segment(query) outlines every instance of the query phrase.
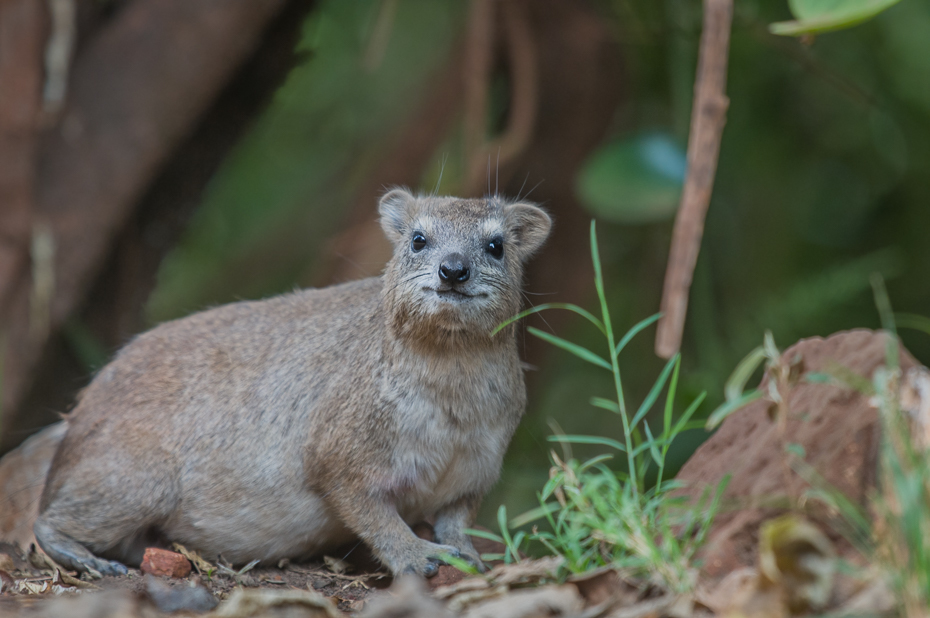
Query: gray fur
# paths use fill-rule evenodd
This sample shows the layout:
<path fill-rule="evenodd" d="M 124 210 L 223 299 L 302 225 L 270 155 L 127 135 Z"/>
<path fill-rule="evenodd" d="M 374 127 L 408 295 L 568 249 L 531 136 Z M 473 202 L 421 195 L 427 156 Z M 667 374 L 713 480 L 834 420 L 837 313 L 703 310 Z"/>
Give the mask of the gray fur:
<path fill-rule="evenodd" d="M 497 198 L 474 200 L 417 196 L 395 188 L 380 203 L 381 223 L 396 248 L 383 276 L 316 290 L 306 290 L 262 301 L 233 303 L 161 325 L 130 342 L 85 390 L 68 421 L 68 431 L 52 463 L 34 531 L 42 549 L 67 566 L 106 573 L 123 572 L 122 563 L 138 563 L 153 533 L 232 563 L 307 556 L 360 537 L 393 573 L 435 574 L 437 553 L 449 552 L 481 564 L 462 528 L 471 525 L 482 497 L 498 477 L 502 458 L 525 407 L 525 388 L 512 325 L 490 338 L 492 328 L 519 311 L 524 261 L 542 244 L 549 232 L 550 218 L 535 205 L 506 203 Z M 456 252 L 468 257 L 472 273 L 467 282 L 450 286 L 436 274 L 443 257 Z M 438 545 L 416 538 L 408 525 L 434 516 Z M 504 257 L 498 260 L 484 250 L 494 234 L 504 238 Z M 410 246 L 414 232 L 425 234 L 427 246 L 417 253 Z"/>

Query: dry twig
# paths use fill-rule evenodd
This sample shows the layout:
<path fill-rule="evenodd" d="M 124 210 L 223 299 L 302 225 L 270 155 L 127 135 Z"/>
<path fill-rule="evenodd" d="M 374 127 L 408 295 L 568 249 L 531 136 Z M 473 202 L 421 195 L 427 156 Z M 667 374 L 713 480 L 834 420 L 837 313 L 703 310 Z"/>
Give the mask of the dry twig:
<path fill-rule="evenodd" d="M 679 350 L 686 316 L 689 290 L 700 247 L 706 213 L 710 200 L 729 100 L 725 92 L 729 42 L 733 8 L 733 0 L 704 0 L 704 15 L 687 156 L 688 170 L 674 229 L 661 306 L 663 316 L 659 322 L 655 348 L 660 357 L 669 358 Z"/>

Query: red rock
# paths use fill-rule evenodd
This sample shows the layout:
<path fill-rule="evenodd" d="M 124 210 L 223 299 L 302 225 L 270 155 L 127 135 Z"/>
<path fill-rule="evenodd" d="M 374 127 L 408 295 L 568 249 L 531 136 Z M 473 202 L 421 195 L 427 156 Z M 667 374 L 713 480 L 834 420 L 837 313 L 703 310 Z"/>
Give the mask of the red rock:
<path fill-rule="evenodd" d="M 779 511 L 761 506 L 786 495 L 783 447 L 776 425 L 768 416 L 769 401 L 761 399 L 732 414 L 684 465 L 677 477 L 689 484 L 688 495 L 697 496 L 706 487 L 714 488 L 726 474 L 732 475 L 724 499 L 742 508 L 721 512 L 716 519 L 703 552 L 705 573 L 711 577 L 722 576 L 734 569 L 755 564 L 759 524 Z M 790 391 L 787 399 L 790 411 L 786 430 L 787 442 L 800 445 L 804 450 L 806 463 L 814 467 L 831 486 L 841 491 L 854 502 L 864 506 L 876 484 L 877 456 L 880 441 L 878 412 L 869 404 L 868 397 L 848 387 L 808 382 L 802 378 Z M 838 365 L 869 380 L 876 369 L 885 364 L 885 335 L 869 330 L 856 330 L 834 334 L 830 337 L 805 339 L 786 350 L 781 358 L 788 364 L 802 358 L 805 372 L 829 372 Z M 797 474 L 791 473 L 791 493 L 798 496 L 808 487 Z M 902 348 L 899 361 L 903 370 L 916 366 L 918 362 Z"/>
<path fill-rule="evenodd" d="M 183 578 L 190 574 L 191 570 L 191 563 L 181 554 L 170 551 L 152 547 L 148 547 L 145 551 L 144 557 L 141 566 L 142 571 L 149 574 L 179 578 Z"/>

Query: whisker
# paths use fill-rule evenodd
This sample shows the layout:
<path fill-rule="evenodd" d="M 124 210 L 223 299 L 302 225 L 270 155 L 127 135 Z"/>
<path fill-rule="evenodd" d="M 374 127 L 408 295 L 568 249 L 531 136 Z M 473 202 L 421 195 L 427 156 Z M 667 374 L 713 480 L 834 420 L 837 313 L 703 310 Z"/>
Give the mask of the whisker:
<path fill-rule="evenodd" d="M 529 175 L 528 171 L 523 182 L 517 194 L 516 200 L 519 201 L 522 199 L 521 196 L 522 192 L 525 187 L 528 180 Z"/>
<path fill-rule="evenodd" d="M 495 199 L 499 194 L 499 172 L 500 154 L 501 150 L 500 145 L 498 148 L 496 166 L 495 189 L 495 194 L 494 192 Z"/>
<path fill-rule="evenodd" d="M 524 198 L 525 199 L 529 198 L 530 194 L 544 182 L 544 180 L 541 180 L 529 190 Z"/>
<path fill-rule="evenodd" d="M 433 192 L 433 196 L 437 195 L 440 188 L 446 162 L 447 157 L 447 153 L 444 153 L 441 160 L 440 170 L 436 185 Z"/>

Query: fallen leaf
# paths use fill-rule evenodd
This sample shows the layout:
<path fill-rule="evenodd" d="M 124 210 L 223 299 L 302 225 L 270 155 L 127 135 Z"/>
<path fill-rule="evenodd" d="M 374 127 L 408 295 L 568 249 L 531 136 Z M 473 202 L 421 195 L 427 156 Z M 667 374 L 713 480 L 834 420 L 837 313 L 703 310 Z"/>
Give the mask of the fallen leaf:
<path fill-rule="evenodd" d="M 451 598 L 448 603 L 449 609 L 456 613 L 460 613 L 470 606 L 492 599 L 506 595 L 509 590 L 506 586 L 494 586 L 496 587 L 463 592 Z"/>
<path fill-rule="evenodd" d="M 546 586 L 537 588 L 516 590 L 500 597 L 472 606 L 463 614 L 463 618 L 539 618 L 547 616 L 574 616 L 580 613 L 584 604 L 583 600 L 575 586 L 568 584 Z"/>
<path fill-rule="evenodd" d="M 349 564 L 345 561 L 340 559 L 328 556 L 324 556 L 324 562 L 329 569 L 334 573 L 342 575 L 347 572 L 349 568 Z"/>
<path fill-rule="evenodd" d="M 84 581 L 71 575 L 67 571 L 55 570 L 60 581 L 66 585 L 69 586 L 80 589 L 84 589 L 97 590 L 99 587 L 89 582 Z"/>
<path fill-rule="evenodd" d="M 508 585 L 533 583 L 548 579 L 556 579 L 558 571 L 564 561 L 562 557 L 549 557 L 535 560 L 524 560 L 517 563 L 497 565 L 486 575 L 487 579 L 498 585 Z"/>
<path fill-rule="evenodd" d="M 204 559 L 198 552 L 190 550 L 178 543 L 173 543 L 172 547 L 177 552 L 181 554 L 190 561 L 200 574 L 209 574 L 217 570 L 217 566 Z"/>
<path fill-rule="evenodd" d="M 601 604 L 611 600 L 616 604 L 631 604 L 638 600 L 641 591 L 626 580 L 614 569 L 610 567 L 604 567 L 569 577 L 567 582 L 575 586 L 589 606 Z"/>
<path fill-rule="evenodd" d="M 758 582 L 758 573 L 757 569 L 750 567 L 730 571 L 712 590 L 699 585 L 696 595 L 696 600 L 716 614 L 720 614 L 729 608 L 734 607 L 738 604 L 740 599 L 748 598 L 748 594 L 755 590 Z"/>
<path fill-rule="evenodd" d="M 462 580 L 453 584 L 436 588 L 433 592 L 433 596 L 440 599 L 446 599 L 461 593 L 487 589 L 491 586 L 486 579 L 479 577 L 470 577 Z"/>
<path fill-rule="evenodd" d="M 836 567 L 835 553 L 831 542 L 815 525 L 797 515 L 787 515 L 764 523 L 760 528 L 759 562 L 760 578 L 782 589 L 788 609 L 795 613 L 823 609 L 827 604 L 831 595 Z"/>
<path fill-rule="evenodd" d="M 232 592 L 227 600 L 223 602 L 211 613 L 206 616 L 210 618 L 253 618 L 257 616 L 268 617 L 274 616 L 278 609 L 282 615 L 293 616 L 300 616 L 302 612 L 308 618 L 344 618 L 344 614 L 338 611 L 331 601 L 318 593 L 294 589 L 237 589 Z"/>
<path fill-rule="evenodd" d="M 418 618 L 452 618 L 452 613 L 440 602 L 428 595 L 425 582 L 419 577 L 410 575 L 397 578 L 389 589 L 369 597 L 368 602 L 359 618 L 385 618 L 389 617 Z"/>

